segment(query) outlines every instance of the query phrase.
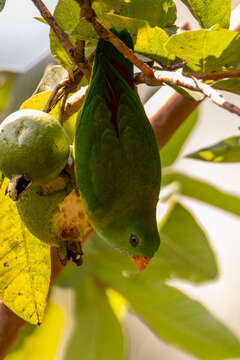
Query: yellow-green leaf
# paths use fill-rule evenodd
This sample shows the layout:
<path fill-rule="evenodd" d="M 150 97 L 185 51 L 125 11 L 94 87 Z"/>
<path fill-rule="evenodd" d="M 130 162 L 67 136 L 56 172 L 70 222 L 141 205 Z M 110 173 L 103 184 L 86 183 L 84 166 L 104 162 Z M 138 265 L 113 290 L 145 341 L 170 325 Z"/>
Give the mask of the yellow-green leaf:
<path fill-rule="evenodd" d="M 239 95 L 240 95 L 240 78 L 235 78 L 237 79 L 226 79 L 220 80 L 216 82 L 213 84 L 212 85 L 213 88 L 230 92 L 235 93 Z"/>
<path fill-rule="evenodd" d="M 119 14 L 125 16 L 133 18 L 145 20 L 152 24 L 152 25 L 156 25 L 161 27 L 165 27 L 173 25 L 176 19 L 176 7 L 175 3 L 171 0 L 132 0 L 128 1 L 121 1 L 121 4 L 119 6 Z"/>
<path fill-rule="evenodd" d="M 108 359 L 121 360 L 125 360 L 125 353 L 123 333 L 120 324 L 113 311 L 110 305 L 104 288 L 95 276 L 94 277 L 88 276 L 75 288 L 75 295 L 74 318 L 75 326 L 68 343 L 64 359 L 69 360 L 89 359 L 94 360 L 104 360 Z"/>
<path fill-rule="evenodd" d="M 240 136 L 233 136 L 211 146 L 203 148 L 199 150 L 188 155 L 186 156 L 189 158 L 205 161 L 221 163 L 226 162 L 224 163 L 235 162 L 240 162 Z"/>
<path fill-rule="evenodd" d="M 35 94 L 51 90 L 53 90 L 58 83 L 64 79 L 67 79 L 68 75 L 67 71 L 61 66 L 59 65 L 48 65 L 44 73 L 42 78 L 39 83 L 34 93 Z"/>
<path fill-rule="evenodd" d="M 182 0 L 183 3 L 188 7 L 192 14 L 198 21 L 202 27 L 207 28 L 217 24 L 224 28 L 228 28 L 229 24 L 231 9 L 231 0 Z"/>
<path fill-rule="evenodd" d="M 151 26 L 147 21 L 109 13 L 102 15 L 99 19 L 100 23 L 104 26 L 109 29 L 114 28 L 118 31 L 125 29 L 131 34 L 134 44 L 134 51 L 142 54 L 157 60 L 164 62 L 168 61 L 169 55 L 165 47 L 168 40 L 168 35 L 164 30 L 157 26 Z M 98 36 L 96 32 L 92 29 L 91 25 L 84 19 L 82 19 L 73 31 L 72 35 L 77 38 L 84 40 L 88 40 L 92 42 L 97 40 Z"/>
<path fill-rule="evenodd" d="M 6 1 L 7 0 L 0 0 L 0 11 L 2 11 L 5 5 Z"/>
<path fill-rule="evenodd" d="M 33 324 L 38 324 L 42 322 L 45 309 L 50 279 L 50 250 L 49 246 L 41 242 L 30 233 L 24 226 L 21 220 L 14 202 L 9 197 L 4 194 L 8 180 L 5 180 L 0 193 L 0 234 L 1 238 L 0 243 L 0 298 L 4 303 L 8 307 L 19 316 L 25 320 Z"/>
<path fill-rule="evenodd" d="M 196 356 L 197 359 L 210 360 L 222 360 L 240 357 L 240 343 L 236 336 L 224 324 L 219 321 L 202 305 L 198 302 L 190 298 L 176 288 L 167 285 L 161 282 L 143 282 L 140 278 L 132 280 L 123 277 L 117 279 L 113 287 L 118 291 L 125 296 L 136 313 L 154 332 L 159 338 Z"/>
<path fill-rule="evenodd" d="M 13 76 L 2 73 L 1 75 L 0 73 L 0 113 L 4 110 L 8 103 L 9 99 L 12 82 L 12 77 Z"/>
<path fill-rule="evenodd" d="M 188 176 L 183 173 L 175 171 L 170 170 L 165 173 L 162 179 L 162 185 L 165 186 L 173 182 L 177 183 L 181 191 L 182 195 L 201 201 L 229 212 L 238 216 L 240 216 L 240 198 L 233 194 L 224 192 L 222 189 L 218 188 L 213 185 L 196 178 Z"/>
<path fill-rule="evenodd" d="M 6 358 L 6 360 L 24 360 L 28 359 L 35 360 L 51 360 L 55 359 L 57 348 L 58 348 L 64 324 L 64 316 L 62 308 L 58 305 L 56 303 L 50 302 L 45 315 L 43 323 L 40 327 L 34 327 L 28 324 L 21 335 L 17 343 L 9 354 Z"/>
<path fill-rule="evenodd" d="M 45 91 L 34 95 L 28 99 L 21 105 L 20 109 L 32 109 L 39 110 L 43 111 L 44 108 L 52 92 L 53 91 Z M 59 103 L 51 110 L 50 114 L 57 119 L 59 119 L 60 111 L 60 107 Z"/>
<path fill-rule="evenodd" d="M 189 31 L 171 36 L 166 45 L 167 50 L 172 54 L 181 59 L 186 61 L 187 65 L 185 70 L 197 72 L 210 72 L 219 70 L 223 71 L 227 69 L 231 69 L 236 67 L 240 61 L 240 54 L 239 50 L 240 46 L 240 34 L 236 32 L 225 29 L 216 28 L 211 30 L 205 30 Z"/>
<path fill-rule="evenodd" d="M 194 111 L 184 122 L 178 129 L 167 144 L 163 148 L 160 153 L 161 155 L 161 162 L 162 168 L 165 167 L 172 165 L 173 163 L 176 159 L 180 152 L 186 140 L 195 126 L 197 122 L 198 116 L 198 112 Z"/>

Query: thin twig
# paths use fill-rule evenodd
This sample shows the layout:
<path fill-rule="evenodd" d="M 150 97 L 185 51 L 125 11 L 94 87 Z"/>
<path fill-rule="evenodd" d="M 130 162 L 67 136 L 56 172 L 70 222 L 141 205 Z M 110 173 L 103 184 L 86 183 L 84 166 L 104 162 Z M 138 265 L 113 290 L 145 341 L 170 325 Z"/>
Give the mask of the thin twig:
<path fill-rule="evenodd" d="M 55 100 L 58 95 L 59 90 L 61 89 L 67 84 L 68 80 L 69 79 L 64 79 L 64 80 L 57 84 L 53 90 L 43 110 L 45 112 L 50 112 L 53 107 L 53 104 L 55 104 Z"/>
<path fill-rule="evenodd" d="M 79 40 L 79 38 L 76 42 L 76 57 L 77 57 L 79 62 L 81 63 L 85 62 L 85 41 L 83 40 Z"/>
<path fill-rule="evenodd" d="M 204 83 L 200 80 L 198 80 L 194 78 L 192 78 L 195 83 L 197 88 L 206 96 L 210 98 L 211 101 L 220 107 L 221 107 L 239 116 L 240 116 L 240 108 L 233 104 L 225 100 L 222 94 L 217 91 L 210 86 Z"/>
<path fill-rule="evenodd" d="M 77 88 L 83 77 L 83 73 L 79 70 L 76 70 L 73 75 L 73 79 L 69 77 L 69 78 L 63 80 L 55 86 L 45 106 L 43 111 L 48 112 L 49 112 L 56 106 L 59 101 L 63 98 L 64 94 L 68 94 L 72 92 L 76 91 Z"/>
<path fill-rule="evenodd" d="M 236 70 L 220 71 L 213 72 L 207 73 L 194 73 L 183 72 L 183 75 L 188 76 L 192 76 L 193 74 L 195 78 L 203 80 L 217 80 L 231 78 L 240 78 L 240 69 L 234 69 Z"/>
<path fill-rule="evenodd" d="M 64 121 L 64 111 L 68 95 L 69 94 L 65 92 L 63 96 L 63 98 L 61 103 L 60 112 L 59 121 L 62 125 Z"/>
<path fill-rule="evenodd" d="M 126 46 L 124 42 L 123 42 L 116 36 L 110 31 L 106 29 L 103 25 L 98 22 L 96 15 L 94 11 L 91 7 L 90 0 L 77 0 L 81 8 L 81 16 L 85 18 L 92 26 L 99 36 L 107 41 L 111 42 L 118 50 L 121 53 L 130 61 L 140 69 L 145 75 L 150 77 L 153 73 L 152 69 L 147 64 L 142 61 Z"/>
<path fill-rule="evenodd" d="M 86 77 L 89 81 L 90 77 L 91 72 L 87 63 L 80 63 L 78 60 L 78 56 L 77 56 L 75 47 L 72 44 L 67 35 L 61 28 L 57 23 L 56 21 L 48 9 L 41 0 L 31 0 L 38 9 L 42 16 L 49 25 L 56 35 L 60 41 L 64 49 L 65 49 L 73 63 L 76 64 Z"/>
<path fill-rule="evenodd" d="M 183 75 L 180 71 L 173 72 L 165 71 L 154 71 L 154 77 L 152 76 L 149 78 L 142 73 L 135 74 L 135 82 L 139 84 L 140 83 L 145 83 L 149 85 L 155 86 L 159 85 L 166 84 L 173 86 L 180 86 L 191 90 L 200 92 L 211 99 L 210 100 L 217 105 L 239 116 L 240 116 L 240 108 L 232 104 L 224 99 L 221 93 L 214 89 L 212 87 L 193 77 L 187 77 Z"/>
<path fill-rule="evenodd" d="M 186 63 L 186 61 L 184 61 L 182 62 L 168 66 L 167 65 L 166 70 L 171 71 L 173 71 L 183 68 Z"/>

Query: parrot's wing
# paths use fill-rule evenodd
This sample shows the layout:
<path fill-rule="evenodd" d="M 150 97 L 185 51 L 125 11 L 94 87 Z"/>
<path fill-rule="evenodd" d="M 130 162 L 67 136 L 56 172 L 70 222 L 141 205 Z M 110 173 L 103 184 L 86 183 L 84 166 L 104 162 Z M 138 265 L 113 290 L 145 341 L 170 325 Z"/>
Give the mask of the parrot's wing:
<path fill-rule="evenodd" d="M 77 125 L 75 143 L 75 157 L 78 165 L 76 168 L 76 177 L 77 183 L 83 194 L 83 198 L 87 199 L 86 204 L 88 211 L 92 213 L 100 209 L 104 213 L 110 205 L 114 196 L 116 196 L 117 185 L 120 179 L 118 180 L 119 168 L 123 162 L 121 149 L 119 145 L 119 139 L 116 135 L 116 129 L 111 119 L 112 113 L 105 95 L 107 86 L 100 75 L 96 73 L 83 108 L 81 116 L 78 120 Z"/>
<path fill-rule="evenodd" d="M 96 74 L 85 104 L 77 132 L 81 137 L 76 155 L 79 167 L 83 169 L 79 180 L 85 184 L 80 184 L 80 189 L 86 189 L 88 211 L 94 212 L 100 209 L 106 215 L 115 202 L 116 208 L 127 207 L 141 206 L 141 195 L 145 193 L 144 199 L 151 204 L 153 203 L 153 194 L 156 194 L 156 187 L 159 187 L 159 177 L 160 171 L 158 150 L 157 150 L 153 132 L 137 95 L 109 64 L 108 69 L 111 73 L 111 77 L 115 75 L 115 82 L 118 87 L 118 99 L 117 110 L 113 122 L 113 109 L 109 107 L 108 96 L 114 89 L 109 89 L 109 83 L 101 70 Z"/>
<path fill-rule="evenodd" d="M 125 158 L 126 158 L 133 182 L 139 185 L 141 185 L 143 191 L 146 186 L 154 189 L 156 185 L 159 186 L 160 166 L 159 157 L 159 153 L 157 148 L 154 134 L 148 119 L 147 118 L 139 98 L 129 87 L 127 91 L 124 92 L 119 101 L 118 116 L 119 136 Z"/>

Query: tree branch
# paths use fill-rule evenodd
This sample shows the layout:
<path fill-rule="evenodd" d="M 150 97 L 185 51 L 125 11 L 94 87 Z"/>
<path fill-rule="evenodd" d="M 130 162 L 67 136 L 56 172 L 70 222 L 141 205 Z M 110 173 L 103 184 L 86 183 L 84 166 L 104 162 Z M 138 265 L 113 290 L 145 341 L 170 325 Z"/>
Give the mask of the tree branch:
<path fill-rule="evenodd" d="M 192 76 L 193 74 L 195 78 L 203 80 L 217 80 L 229 78 L 240 78 L 240 69 L 235 69 L 237 70 L 219 71 L 219 72 L 201 73 L 194 73 L 183 72 L 183 75 L 188 76 Z"/>
<path fill-rule="evenodd" d="M 144 83 L 154 86 L 165 84 L 173 86 L 177 86 L 184 87 L 191 90 L 201 92 L 204 96 L 209 97 L 212 102 L 221 107 L 239 116 L 240 116 L 240 108 L 235 105 L 230 103 L 231 102 L 226 101 L 221 93 L 202 81 L 197 79 L 192 76 L 191 78 L 186 76 L 182 75 L 182 73 L 178 71 L 174 72 L 168 71 L 155 71 L 153 76 L 149 78 L 143 73 L 139 73 L 135 75 L 135 81 L 137 84 Z"/>
<path fill-rule="evenodd" d="M 92 8 L 89 0 L 77 0 L 81 8 L 81 16 L 85 18 L 89 22 L 100 37 L 111 43 L 130 61 L 135 65 L 146 75 L 150 77 L 153 72 L 151 68 L 145 63 L 138 58 L 121 40 L 110 31 L 106 29 L 103 25 L 98 22 L 95 12 Z"/>
<path fill-rule="evenodd" d="M 0 360 L 4 359 L 8 352 L 18 336 L 19 332 L 23 329 L 25 323 L 26 322 L 17 316 L 0 301 Z"/>
<path fill-rule="evenodd" d="M 61 28 L 57 23 L 56 21 L 48 9 L 41 0 L 31 0 L 38 9 L 42 16 L 49 25 L 56 35 L 60 41 L 64 49 L 65 49 L 73 63 L 76 64 L 86 77 L 89 81 L 91 72 L 87 62 L 79 62 L 79 58 L 76 49 L 72 44 L 69 39 L 67 35 Z"/>

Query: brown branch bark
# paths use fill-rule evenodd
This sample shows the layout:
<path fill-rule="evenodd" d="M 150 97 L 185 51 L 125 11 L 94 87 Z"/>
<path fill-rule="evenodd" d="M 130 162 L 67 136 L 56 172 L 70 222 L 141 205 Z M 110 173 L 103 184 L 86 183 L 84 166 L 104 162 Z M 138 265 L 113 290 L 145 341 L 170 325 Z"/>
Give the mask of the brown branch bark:
<path fill-rule="evenodd" d="M 157 85 L 168 84 L 174 86 L 181 86 L 191 90 L 201 92 L 205 96 L 209 98 L 212 102 L 221 107 L 239 116 L 240 116 L 240 108 L 237 106 L 225 100 L 222 94 L 201 80 L 195 78 L 194 76 L 190 77 L 184 76 L 181 72 L 175 71 L 177 72 L 165 71 L 155 71 L 154 76 L 150 76 L 150 78 L 143 73 L 139 73 L 135 75 L 135 81 L 137 84 L 144 83 L 155 86 Z"/>
<path fill-rule="evenodd" d="M 4 359 L 8 352 L 18 336 L 18 335 L 23 328 L 25 323 L 22 319 L 17 316 L 10 310 L 0 301 L 0 356 L 0 360 Z"/>
<path fill-rule="evenodd" d="M 86 77 L 89 81 L 91 72 L 90 70 L 87 62 L 79 62 L 78 54 L 75 48 L 70 41 L 67 35 L 61 28 L 57 23 L 56 21 L 48 9 L 41 0 L 31 0 L 38 9 L 42 16 L 46 21 L 54 32 L 60 41 L 62 45 L 68 54 L 73 63 L 76 64 Z"/>
<path fill-rule="evenodd" d="M 92 26 L 99 36 L 107 41 L 111 42 L 124 56 L 141 70 L 145 74 L 150 77 L 153 72 L 151 68 L 145 63 L 138 58 L 121 40 L 110 31 L 106 29 L 103 25 L 98 22 L 96 15 L 94 11 L 91 7 L 91 4 L 89 0 L 77 0 L 81 8 L 81 16 L 85 18 Z"/>
<path fill-rule="evenodd" d="M 235 69 L 237 70 L 219 71 L 219 72 L 201 73 L 194 73 L 194 77 L 198 79 L 205 80 L 219 80 L 229 78 L 240 78 L 240 69 Z M 183 75 L 188 76 L 192 76 L 193 74 L 191 73 L 183 72 Z"/>

